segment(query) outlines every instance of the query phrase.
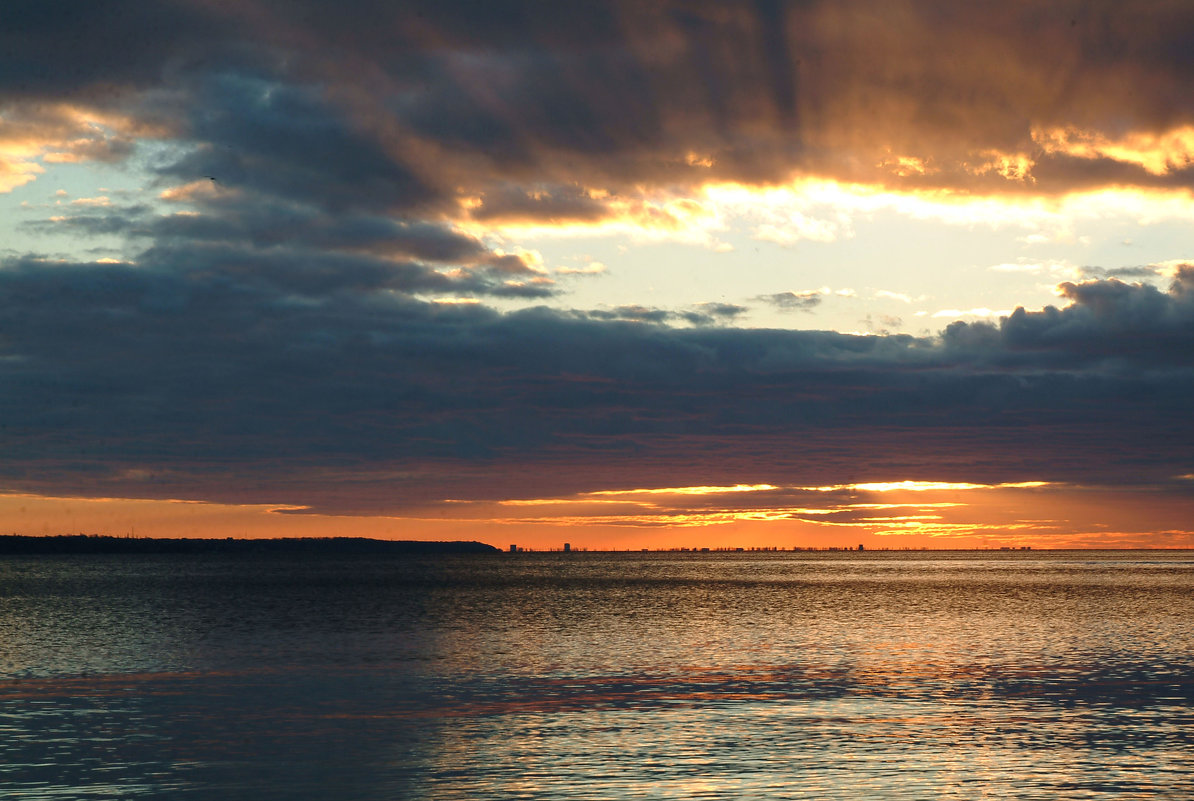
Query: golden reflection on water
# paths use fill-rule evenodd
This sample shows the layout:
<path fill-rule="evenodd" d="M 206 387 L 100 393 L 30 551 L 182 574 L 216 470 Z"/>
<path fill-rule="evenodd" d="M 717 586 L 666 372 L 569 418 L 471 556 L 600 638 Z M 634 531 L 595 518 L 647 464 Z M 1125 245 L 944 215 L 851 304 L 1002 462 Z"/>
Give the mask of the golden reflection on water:
<path fill-rule="evenodd" d="M 0 623 L 7 669 L 0 683 L 0 785 L 32 798 L 533 798 L 1169 798 L 1194 796 L 1194 559 L 1189 555 L 857 555 L 853 558 L 767 554 L 694 557 L 542 554 L 518 559 L 271 561 L 147 561 L 109 573 L 83 562 L 41 562 L 3 571 Z M 74 605 L 91 610 L 76 619 L 62 613 Z"/>

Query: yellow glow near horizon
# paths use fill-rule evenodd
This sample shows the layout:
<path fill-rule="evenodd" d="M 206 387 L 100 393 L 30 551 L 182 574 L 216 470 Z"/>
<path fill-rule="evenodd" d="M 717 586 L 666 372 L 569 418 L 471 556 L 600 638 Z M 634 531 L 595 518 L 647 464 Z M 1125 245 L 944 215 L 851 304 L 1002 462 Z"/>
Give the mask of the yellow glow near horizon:
<path fill-rule="evenodd" d="M 756 509 L 718 509 L 687 512 L 688 517 L 699 515 L 715 516 L 727 521 L 733 516 L 742 519 L 762 519 L 757 516 L 765 511 L 767 520 L 789 519 L 793 516 L 826 516 L 859 510 L 878 511 L 902 509 L 928 510 L 957 508 L 967 505 L 957 502 L 899 503 L 832 503 L 822 507 L 775 507 L 764 510 Z M 509 499 L 495 502 L 498 507 L 593 507 L 620 507 L 641 510 L 631 515 L 617 515 L 604 514 L 599 517 L 607 521 L 627 516 L 639 519 L 660 519 L 673 512 L 652 513 L 648 510 L 664 510 L 666 506 L 646 500 L 591 498 L 588 493 L 580 497 L 529 499 Z M 444 503 L 481 507 L 480 515 L 496 520 L 502 519 L 492 515 L 488 502 L 449 500 Z M 506 522 L 549 522 L 560 518 L 545 516 L 534 518 L 512 518 Z M 566 516 L 572 519 L 579 519 L 576 515 Z M 597 515 L 588 519 L 597 519 Z"/>
<path fill-rule="evenodd" d="M 879 528 L 869 532 L 874 536 L 897 536 L 913 534 L 935 538 L 979 536 L 994 532 L 1017 531 L 1041 531 L 1058 528 L 1053 525 L 1043 525 L 1039 522 L 1025 523 L 940 523 L 920 521 L 891 522 L 888 528 Z M 873 523 L 851 523 L 844 525 L 873 527 Z"/>
<path fill-rule="evenodd" d="M 641 501 L 595 499 L 586 497 L 574 498 L 513 499 L 502 500 L 497 502 L 499 506 L 537 506 L 560 505 L 583 505 L 587 506 L 606 505 L 614 505 L 655 506 Z M 477 503 L 470 501 L 448 500 L 447 503 Z"/>
<path fill-rule="evenodd" d="M 504 525 L 525 525 L 578 527 L 612 525 L 631 527 L 660 527 L 683 528 L 718 526 L 743 522 L 800 522 L 819 525 L 824 521 L 804 520 L 804 516 L 816 516 L 833 514 L 841 510 L 798 507 L 780 507 L 738 510 L 724 510 L 607 515 L 570 515 L 504 519 L 491 521 Z"/>
<path fill-rule="evenodd" d="M 737 484 L 729 486 L 699 486 L 660 488 L 641 488 L 621 490 L 602 490 L 582 493 L 586 496 L 612 496 L 645 494 L 652 495 L 703 495 L 727 493 L 756 492 L 781 489 L 777 486 L 769 484 Z"/>
<path fill-rule="evenodd" d="M 794 517 L 824 516 L 860 510 L 888 510 L 901 509 L 930 510 L 962 507 L 968 504 L 951 501 L 879 503 L 831 503 L 821 507 L 782 507 L 747 509 L 718 509 L 692 510 L 680 513 L 648 498 L 687 497 L 789 490 L 822 493 L 841 491 L 881 492 L 906 491 L 914 492 L 1013 489 L 1026 489 L 1049 486 L 1048 482 L 1019 482 L 989 485 L 985 484 L 945 482 L 901 481 L 802 487 L 787 487 L 770 484 L 744 484 L 590 491 L 567 497 L 547 498 L 505 499 L 496 502 L 448 500 L 444 503 L 478 507 L 487 516 L 493 507 L 568 507 L 579 508 L 622 507 L 639 510 L 622 515 L 601 513 L 583 517 L 573 514 L 527 518 L 493 518 L 498 522 L 544 524 L 568 520 L 567 525 L 579 525 L 579 520 L 588 519 L 598 524 L 619 521 L 668 521 L 675 525 L 707 525 L 743 520 L 789 520 Z M 856 525 L 856 523 L 833 523 L 837 525 Z"/>
<path fill-rule="evenodd" d="M 985 489 L 1008 489 L 1035 488 L 1054 485 L 1050 482 L 1035 481 L 989 484 L 920 481 L 903 481 L 847 484 L 799 487 L 798 489 L 809 491 L 826 492 L 849 490 L 856 490 L 872 492 L 909 491 L 917 492 L 934 491 L 955 491 Z"/>
<path fill-rule="evenodd" d="M 1027 481 L 1001 485 L 920 481 L 919 486 L 956 486 L 986 488 L 994 491 L 950 490 L 967 493 L 966 501 L 935 499 L 853 503 L 828 495 L 812 495 L 826 504 L 766 506 L 776 495 L 739 494 L 743 506 L 683 507 L 684 496 L 637 495 L 619 499 L 571 496 L 555 515 L 554 498 L 513 505 L 546 513 L 523 518 L 502 502 L 477 500 L 380 514 L 332 515 L 288 504 L 224 504 L 195 500 L 132 500 L 121 498 L 66 498 L 14 493 L 0 494 L 0 530 L 28 534 L 94 533 L 159 537 L 257 537 L 347 536 L 423 540 L 478 540 L 503 547 L 511 541 L 536 550 L 559 549 L 565 540 L 584 550 L 692 547 L 837 547 L 862 541 L 871 547 L 979 547 L 1028 545 L 1040 547 L 1194 547 L 1194 531 L 1188 530 L 1190 500 L 1185 497 L 1093 492 L 1071 485 Z M 1134 530 L 1146 507 L 1152 526 Z M 1017 493 L 1021 487 L 1045 487 L 1044 492 Z M 890 482 L 885 485 L 907 490 L 910 482 Z"/>

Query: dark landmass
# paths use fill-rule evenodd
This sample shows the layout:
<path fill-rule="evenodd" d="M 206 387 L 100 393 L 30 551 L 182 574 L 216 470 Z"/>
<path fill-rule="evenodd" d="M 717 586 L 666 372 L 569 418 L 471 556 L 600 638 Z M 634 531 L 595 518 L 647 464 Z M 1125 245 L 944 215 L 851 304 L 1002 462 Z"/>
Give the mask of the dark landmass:
<path fill-rule="evenodd" d="M 459 541 L 446 542 L 408 541 L 353 538 L 202 539 L 121 537 L 101 535 L 68 535 L 46 536 L 2 535 L 0 539 L 0 555 L 27 554 L 184 554 L 196 553 L 242 554 L 257 553 L 284 554 L 409 554 L 413 555 L 499 553 L 499 549 L 483 543 Z"/>

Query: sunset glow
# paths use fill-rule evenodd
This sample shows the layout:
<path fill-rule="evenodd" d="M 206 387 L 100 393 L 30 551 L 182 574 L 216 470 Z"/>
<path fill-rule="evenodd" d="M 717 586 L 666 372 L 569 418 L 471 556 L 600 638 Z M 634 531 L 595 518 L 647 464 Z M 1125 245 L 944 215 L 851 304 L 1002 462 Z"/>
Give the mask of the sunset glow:
<path fill-rule="evenodd" d="M 1194 797 L 1194 181 L 1194 2 L 1077 0 L 492 0 L 0 0 L 0 796 L 28 799 L 743 799 L 849 801 Z"/>

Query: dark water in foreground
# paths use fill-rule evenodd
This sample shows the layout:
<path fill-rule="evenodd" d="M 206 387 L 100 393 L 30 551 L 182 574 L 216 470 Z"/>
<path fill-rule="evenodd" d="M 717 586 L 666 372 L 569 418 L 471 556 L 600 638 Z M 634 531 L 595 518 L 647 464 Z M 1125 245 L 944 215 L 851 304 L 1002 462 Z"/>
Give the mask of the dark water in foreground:
<path fill-rule="evenodd" d="M 537 554 L 436 558 L 37 557 L 0 559 L 0 796 L 17 799 L 485 799 L 489 798 L 1050 799 L 1194 797 L 1194 552 L 956 553 Z"/>

